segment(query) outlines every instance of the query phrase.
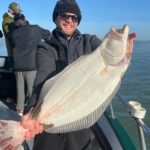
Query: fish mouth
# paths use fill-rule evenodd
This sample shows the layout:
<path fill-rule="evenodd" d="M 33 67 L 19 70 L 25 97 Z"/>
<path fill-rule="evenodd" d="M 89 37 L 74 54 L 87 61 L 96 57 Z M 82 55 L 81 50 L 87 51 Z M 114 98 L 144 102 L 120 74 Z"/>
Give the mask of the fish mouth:
<path fill-rule="evenodd" d="M 122 41 L 123 41 L 126 36 L 123 35 L 128 35 L 129 29 L 128 25 L 124 25 L 123 28 L 119 29 L 117 29 L 114 27 L 112 27 L 109 33 L 109 37 L 115 40 Z"/>
<path fill-rule="evenodd" d="M 106 41 L 107 45 L 105 48 L 105 45 L 102 49 L 101 53 L 105 61 L 104 62 L 108 65 L 114 65 L 118 64 L 118 65 L 122 64 L 122 65 L 128 62 L 126 58 L 124 57 L 126 57 L 128 41 L 128 35 L 129 29 L 128 25 L 124 25 L 121 29 L 117 29 L 113 27 L 111 29 L 109 33 L 108 34 L 108 39 L 106 36 Z"/>
<path fill-rule="evenodd" d="M 112 64 L 109 65 L 111 66 L 122 66 L 128 64 L 129 64 L 131 58 L 131 54 L 130 54 L 126 51 L 125 55 L 124 56 L 119 62 Z M 117 34 L 121 36 L 121 34 L 123 34 L 128 35 L 129 29 L 128 25 L 124 25 L 122 29 L 118 29 L 112 28 L 113 31 L 117 33 L 119 33 Z M 109 56 L 114 57 L 114 56 L 109 54 Z M 122 37 L 124 38 L 126 36 Z M 124 40 L 126 39 L 124 39 L 122 39 Z"/>
<path fill-rule="evenodd" d="M 112 31 L 119 35 L 122 34 L 120 35 L 124 34 L 128 34 L 129 30 L 129 29 L 128 25 L 124 25 L 123 28 L 119 29 L 117 29 L 113 27 L 111 29 Z"/>

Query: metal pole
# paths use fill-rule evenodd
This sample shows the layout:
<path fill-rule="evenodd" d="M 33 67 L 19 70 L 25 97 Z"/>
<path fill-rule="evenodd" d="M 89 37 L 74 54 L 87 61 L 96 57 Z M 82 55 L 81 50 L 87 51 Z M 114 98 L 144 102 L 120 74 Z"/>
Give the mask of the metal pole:
<path fill-rule="evenodd" d="M 146 150 L 146 146 L 144 134 L 144 128 L 148 129 L 149 130 L 143 122 L 143 121 L 141 120 L 145 118 L 146 110 L 146 109 L 142 107 L 140 103 L 135 101 L 129 101 L 128 104 L 129 111 L 134 119 L 135 119 L 136 122 L 138 127 L 138 133 L 139 139 L 141 150 Z"/>
<path fill-rule="evenodd" d="M 147 150 L 145 140 L 143 129 L 140 125 L 137 119 L 135 119 L 137 123 L 138 127 L 139 137 L 140 142 L 141 150 Z"/>
<path fill-rule="evenodd" d="M 111 102 L 110 107 L 110 111 L 112 119 L 115 119 L 115 117 L 112 104 Z"/>

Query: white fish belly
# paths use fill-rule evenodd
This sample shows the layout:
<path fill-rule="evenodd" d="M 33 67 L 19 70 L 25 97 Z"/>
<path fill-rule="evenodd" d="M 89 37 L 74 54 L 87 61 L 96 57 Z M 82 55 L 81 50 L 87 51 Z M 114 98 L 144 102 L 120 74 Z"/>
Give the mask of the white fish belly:
<path fill-rule="evenodd" d="M 98 55 L 98 51 L 96 51 L 88 56 L 84 56 L 68 67 L 61 73 L 54 84 L 44 98 L 44 101 L 42 105 L 40 113 L 38 118 L 40 122 L 46 125 L 52 124 L 55 125 L 51 128 L 47 128 L 46 131 L 52 133 L 57 133 L 73 131 L 89 127 L 93 125 L 102 114 L 106 108 L 109 104 L 112 98 L 109 97 L 115 94 L 115 90 L 117 86 L 120 81 L 120 75 L 123 69 L 118 67 L 119 68 L 110 68 L 106 75 L 100 75 L 101 70 L 105 67 L 101 60 L 100 55 Z M 46 82 L 45 86 L 51 82 L 51 79 Z"/>
<path fill-rule="evenodd" d="M 56 107 L 57 105 L 61 103 L 61 104 L 65 105 L 66 101 L 67 103 L 69 102 L 68 97 L 74 93 L 75 93 L 76 90 L 80 88 L 81 83 L 86 79 L 89 73 L 93 67 L 94 61 L 94 56 L 96 57 L 96 55 L 88 55 L 79 59 L 72 64 L 59 74 L 59 78 L 58 78 L 50 89 L 44 97 L 40 97 L 40 99 L 44 99 L 41 107 L 40 116 L 44 115 L 45 114 L 51 110 L 52 112 L 52 108 Z M 47 81 L 46 82 L 43 88 L 42 93 L 44 92 L 45 86 L 51 84 L 52 79 L 51 81 L 51 79 Z"/>

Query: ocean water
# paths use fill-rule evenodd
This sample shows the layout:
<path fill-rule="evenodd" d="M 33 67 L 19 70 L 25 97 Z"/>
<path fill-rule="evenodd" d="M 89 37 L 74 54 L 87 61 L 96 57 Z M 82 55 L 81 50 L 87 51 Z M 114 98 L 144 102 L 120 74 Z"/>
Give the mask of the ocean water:
<path fill-rule="evenodd" d="M 134 43 L 134 47 L 133 52 L 131 63 L 122 81 L 121 87 L 120 88 L 118 92 L 123 98 L 126 101 L 134 100 L 135 101 L 140 102 L 142 106 L 146 109 L 146 114 L 145 119 L 142 120 L 150 127 L 150 41 L 148 42 L 139 41 L 135 41 Z M 113 100 L 114 114 L 120 119 L 122 124 L 127 130 L 131 138 L 135 144 L 138 150 L 142 150 L 140 148 L 138 134 L 137 125 L 132 117 L 130 117 L 128 112 L 127 111 L 120 102 L 118 97 L 116 96 Z M 147 146 L 147 150 L 150 150 L 150 135 L 149 137 L 146 133 L 145 136 Z"/>
<path fill-rule="evenodd" d="M 133 100 L 140 102 L 143 107 L 146 108 L 147 113 L 145 119 L 143 120 L 150 128 L 150 41 L 148 42 L 140 41 L 136 41 L 134 42 L 134 46 L 133 53 L 131 63 L 122 81 L 122 83 L 120 88 L 118 92 L 126 101 Z M 117 96 L 113 99 L 113 106 L 115 115 L 117 116 L 129 134 L 129 135 L 135 144 L 137 148 L 137 150 L 140 150 L 138 135 L 137 125 L 134 120 L 129 114 L 122 104 Z M 147 147 L 147 150 L 150 150 L 150 136 L 145 135 Z M 6 50 L 5 50 L 4 46 L 0 48 L 0 56 L 6 56 L 7 54 Z"/>

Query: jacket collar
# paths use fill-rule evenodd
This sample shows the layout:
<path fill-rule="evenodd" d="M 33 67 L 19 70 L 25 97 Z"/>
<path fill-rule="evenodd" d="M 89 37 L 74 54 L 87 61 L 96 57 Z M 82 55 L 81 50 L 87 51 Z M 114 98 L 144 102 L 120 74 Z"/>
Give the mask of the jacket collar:
<path fill-rule="evenodd" d="M 59 29 L 57 28 L 53 30 L 53 34 L 57 39 L 62 38 L 66 39 L 67 41 L 67 39 L 66 35 Z M 71 38 L 72 39 L 76 39 L 78 36 L 79 38 L 81 34 L 79 30 L 77 28 Z"/>

